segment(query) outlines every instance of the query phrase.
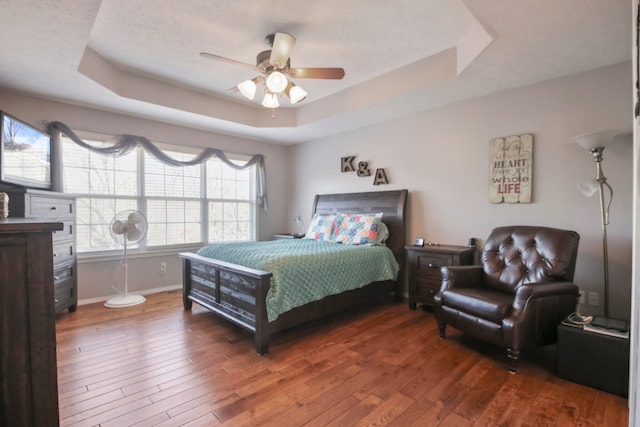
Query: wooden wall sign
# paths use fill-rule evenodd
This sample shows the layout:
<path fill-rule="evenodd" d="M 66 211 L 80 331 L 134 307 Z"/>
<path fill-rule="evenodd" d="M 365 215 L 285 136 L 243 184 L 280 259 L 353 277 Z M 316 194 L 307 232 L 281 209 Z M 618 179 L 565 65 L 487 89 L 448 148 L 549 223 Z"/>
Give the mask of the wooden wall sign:
<path fill-rule="evenodd" d="M 531 203 L 533 134 L 524 134 L 505 137 L 495 138 L 490 141 L 490 184 L 489 199 L 491 203 Z"/>

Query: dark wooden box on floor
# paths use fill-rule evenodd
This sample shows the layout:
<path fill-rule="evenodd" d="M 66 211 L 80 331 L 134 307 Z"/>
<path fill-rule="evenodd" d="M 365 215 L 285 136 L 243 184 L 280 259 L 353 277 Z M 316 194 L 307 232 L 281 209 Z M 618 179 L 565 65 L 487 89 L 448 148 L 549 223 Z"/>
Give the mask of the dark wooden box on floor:
<path fill-rule="evenodd" d="M 557 375 L 564 379 L 604 391 L 625 397 L 628 395 L 629 374 L 629 339 L 602 334 L 584 330 L 580 328 L 561 324 L 558 328 L 557 369 Z"/>

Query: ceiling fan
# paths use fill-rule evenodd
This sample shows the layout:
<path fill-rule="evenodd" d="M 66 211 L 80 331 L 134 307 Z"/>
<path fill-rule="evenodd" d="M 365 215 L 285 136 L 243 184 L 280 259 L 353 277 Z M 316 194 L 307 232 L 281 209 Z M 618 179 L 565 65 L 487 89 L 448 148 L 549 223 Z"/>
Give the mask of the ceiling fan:
<path fill-rule="evenodd" d="M 264 97 L 261 105 L 268 108 L 275 108 L 279 107 L 278 97 L 284 95 L 290 98 L 291 104 L 295 104 L 305 99 L 307 95 L 306 91 L 288 79 L 290 78 L 341 79 L 346 75 L 343 68 L 291 68 L 290 55 L 296 40 L 292 35 L 282 32 L 278 32 L 270 34 L 265 37 L 272 49 L 260 52 L 256 58 L 256 65 L 249 64 L 206 52 L 201 52 L 200 56 L 252 69 L 261 73 L 262 75 L 242 82 L 229 91 L 239 90 L 247 99 L 254 99 L 258 82 L 264 84 Z"/>

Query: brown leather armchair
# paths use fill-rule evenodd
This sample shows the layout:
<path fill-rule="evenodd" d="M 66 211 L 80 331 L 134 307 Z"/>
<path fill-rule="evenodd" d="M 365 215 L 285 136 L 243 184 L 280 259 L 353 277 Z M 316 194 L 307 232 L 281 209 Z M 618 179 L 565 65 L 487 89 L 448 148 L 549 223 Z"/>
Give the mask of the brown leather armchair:
<path fill-rule="evenodd" d="M 438 321 L 440 336 L 444 340 L 446 326 L 450 325 L 467 334 L 489 342 L 507 347 L 510 371 L 515 374 L 520 351 L 556 342 L 558 324 L 575 309 L 579 292 L 573 281 L 580 235 L 576 232 L 545 227 L 521 226 L 496 227 L 487 239 L 483 249 L 481 266 L 450 266 L 441 268 L 443 279 L 440 291 L 436 294 L 434 312 Z"/>

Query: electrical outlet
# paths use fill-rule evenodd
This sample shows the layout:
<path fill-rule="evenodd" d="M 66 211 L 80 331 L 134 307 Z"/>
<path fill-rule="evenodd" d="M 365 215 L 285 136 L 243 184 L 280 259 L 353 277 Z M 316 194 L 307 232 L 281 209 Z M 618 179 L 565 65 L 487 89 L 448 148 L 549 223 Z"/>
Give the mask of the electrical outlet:
<path fill-rule="evenodd" d="M 599 295 L 597 292 L 589 292 L 588 295 L 588 304 L 592 306 L 598 306 L 600 302 Z"/>
<path fill-rule="evenodd" d="M 585 291 L 581 290 L 579 292 L 579 301 L 578 299 L 579 304 L 585 304 L 586 300 L 585 299 Z"/>
<path fill-rule="evenodd" d="M 167 267 L 166 262 L 161 262 L 160 265 L 160 272 L 165 273 L 167 269 Z"/>

